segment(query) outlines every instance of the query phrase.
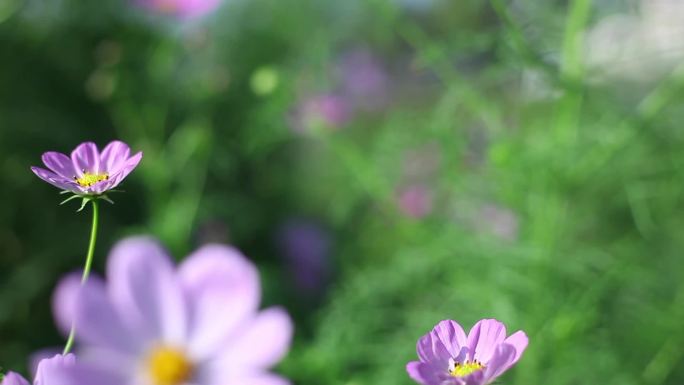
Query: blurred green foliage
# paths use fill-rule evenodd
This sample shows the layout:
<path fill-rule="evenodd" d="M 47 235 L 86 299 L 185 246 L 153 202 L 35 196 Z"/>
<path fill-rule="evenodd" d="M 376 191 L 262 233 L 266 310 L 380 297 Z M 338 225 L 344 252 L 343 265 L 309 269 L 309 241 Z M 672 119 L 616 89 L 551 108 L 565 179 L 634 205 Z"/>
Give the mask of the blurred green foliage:
<path fill-rule="evenodd" d="M 283 303 L 294 315 L 298 325 L 296 345 L 280 369 L 296 383 L 315 385 L 411 384 L 403 365 L 415 357 L 415 341 L 441 319 L 456 319 L 467 328 L 480 318 L 495 317 L 530 335 L 530 346 L 519 364 L 500 381 L 509 384 L 681 384 L 684 380 L 684 283 L 684 236 L 684 136 L 680 128 L 684 78 L 680 69 L 654 83 L 593 82 L 585 62 L 585 31 L 610 13 L 635 10 L 634 2 L 587 0 L 549 1 L 433 1 L 406 8 L 401 1 L 229 0 L 207 19 L 184 22 L 150 14 L 122 0 L 76 1 L 13 0 L 0 4 L 0 312 L 0 361 L 5 368 L 23 368 L 31 351 L 63 343 L 51 323 L 50 294 L 60 276 L 79 267 L 86 248 L 89 214 L 74 213 L 75 205 L 58 206 L 58 192 L 28 171 L 46 150 L 67 151 L 89 139 L 102 146 L 116 137 L 145 152 L 141 166 L 126 180 L 114 206 L 103 205 L 95 268 L 102 273 L 107 250 L 120 237 L 141 232 L 155 234 L 179 259 L 207 238 L 234 243 L 259 265 L 264 282 L 266 304 Z M 319 125 L 303 132 L 292 129 L 292 112 L 305 94 L 333 90 L 338 79 L 330 73 L 342 51 L 360 45 L 383 59 L 391 83 L 391 102 L 379 111 L 361 111 L 337 130 Z M 296 292 L 274 237 L 280 225 L 291 217 L 313 218 L 332 232 L 334 277 L 322 299 L 315 300 Z M 431 210 L 419 219 L 405 214 L 397 197 L 406 180 L 407 157 L 415 153 L 435 164 L 412 171 L 409 182 L 428 186 Z"/>

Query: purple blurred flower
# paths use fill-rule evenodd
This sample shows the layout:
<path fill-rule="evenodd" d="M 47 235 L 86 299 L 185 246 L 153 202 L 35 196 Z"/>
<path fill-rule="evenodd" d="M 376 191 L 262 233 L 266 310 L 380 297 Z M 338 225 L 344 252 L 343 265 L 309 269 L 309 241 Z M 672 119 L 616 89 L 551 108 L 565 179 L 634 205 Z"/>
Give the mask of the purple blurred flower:
<path fill-rule="evenodd" d="M 426 185 L 420 184 L 412 184 L 398 191 L 397 202 L 400 209 L 406 215 L 413 218 L 421 218 L 427 215 L 432 211 L 433 203 L 432 194 L 430 190 Z"/>
<path fill-rule="evenodd" d="M 166 14 L 179 18 L 188 19 L 198 18 L 206 15 L 216 10 L 221 4 L 223 0 L 138 0 L 138 3 L 144 7 L 159 13 Z"/>
<path fill-rule="evenodd" d="M 293 326 L 287 313 L 281 308 L 271 308 L 258 312 L 260 285 L 257 268 L 236 249 L 216 244 L 203 246 L 192 254 L 176 269 L 166 252 L 151 238 L 137 237 L 123 240 L 115 246 L 108 259 L 107 282 L 97 277 L 91 277 L 80 290 L 74 277 L 68 277 L 60 283 L 55 296 L 57 322 L 63 328 L 73 319 L 76 326 L 76 338 L 79 348 L 79 371 L 98 376 L 97 385 L 211 385 L 231 383 L 262 385 L 286 385 L 289 381 L 266 371 L 285 355 L 289 348 Z M 83 381 L 77 381 L 72 385 L 94 385 Z"/>
<path fill-rule="evenodd" d="M 75 364 L 75 358 L 73 354 L 68 354 L 64 356 L 58 354 L 50 358 L 41 360 L 38 365 L 34 383 L 36 385 L 71 385 L 71 371 Z M 12 372 L 8 372 L 4 377 L 0 385 L 29 385 L 30 383 L 19 374 Z"/>
<path fill-rule="evenodd" d="M 424 385 L 483 385 L 491 383 L 519 360 L 528 345 L 528 339 L 524 331 L 519 331 L 506 338 L 506 329 L 503 323 L 493 319 L 482 319 L 469 331 L 467 338 L 462 328 L 457 322 L 450 320 L 444 320 L 437 324 L 432 331 L 420 338 L 417 344 L 417 351 L 420 361 L 413 361 L 408 363 L 406 368 L 409 376 L 417 382 Z"/>
<path fill-rule="evenodd" d="M 295 110 L 292 124 L 295 131 L 302 133 L 310 132 L 321 127 L 334 129 L 339 128 L 347 122 L 351 117 L 351 108 L 347 100 L 339 95 L 331 94 L 319 94 L 310 97 L 302 102 Z"/>
<path fill-rule="evenodd" d="M 314 223 L 302 220 L 292 220 L 285 224 L 279 231 L 277 239 L 278 246 L 286 260 L 288 268 L 295 282 L 297 289 L 307 294 L 314 294 L 319 293 L 321 288 L 326 284 L 329 273 L 330 236 L 322 227 Z"/>
<path fill-rule="evenodd" d="M 42 349 L 31 354 L 28 359 L 28 368 L 30 373 L 35 376 L 37 374 L 37 370 L 42 361 L 49 359 L 53 357 L 62 353 L 64 347 L 50 347 Z"/>
<path fill-rule="evenodd" d="M 388 94 L 388 86 L 389 80 L 386 72 L 379 60 L 369 51 L 364 49 L 356 49 L 344 55 L 340 61 L 339 70 L 339 74 L 341 82 L 341 92 L 352 101 L 359 108 L 372 110 L 380 108 L 387 104 Z"/>
<path fill-rule="evenodd" d="M 100 154 L 96 145 L 91 142 L 82 143 L 72 152 L 70 157 L 58 152 L 47 152 L 42 155 L 42 161 L 49 170 L 37 167 L 30 168 L 38 177 L 51 184 L 66 191 L 70 191 L 77 195 L 100 195 L 118 186 L 121 182 L 138 164 L 143 156 L 141 151 L 130 157 L 130 149 L 128 145 L 119 141 L 111 141 Z"/>

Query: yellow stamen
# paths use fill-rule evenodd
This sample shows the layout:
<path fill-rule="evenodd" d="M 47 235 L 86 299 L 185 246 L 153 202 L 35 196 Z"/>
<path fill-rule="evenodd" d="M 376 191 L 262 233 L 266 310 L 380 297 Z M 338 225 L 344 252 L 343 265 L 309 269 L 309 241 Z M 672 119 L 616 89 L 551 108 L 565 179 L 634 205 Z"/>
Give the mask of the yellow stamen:
<path fill-rule="evenodd" d="M 82 177 L 74 177 L 74 181 L 82 187 L 90 187 L 95 184 L 109 179 L 109 173 L 101 173 L 95 174 L 87 172 L 84 172 Z"/>
<path fill-rule="evenodd" d="M 149 373 L 151 379 L 155 385 L 177 385 L 185 383 L 191 380 L 194 370 L 193 365 L 182 351 L 167 347 L 161 347 L 152 351 L 147 362 L 147 366 Z"/>
<path fill-rule="evenodd" d="M 452 376 L 457 377 L 464 377 L 469 375 L 480 370 L 485 369 L 485 365 L 480 362 L 476 360 L 471 361 L 467 360 L 463 363 L 457 362 L 450 360 L 449 365 L 449 372 Z"/>

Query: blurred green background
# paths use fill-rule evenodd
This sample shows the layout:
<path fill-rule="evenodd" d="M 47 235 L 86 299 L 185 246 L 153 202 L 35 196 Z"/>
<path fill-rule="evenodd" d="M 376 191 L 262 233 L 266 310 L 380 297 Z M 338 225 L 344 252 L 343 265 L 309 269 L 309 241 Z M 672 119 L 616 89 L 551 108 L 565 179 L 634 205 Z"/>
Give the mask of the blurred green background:
<path fill-rule="evenodd" d="M 684 66 L 684 3 L 676 0 L 442 0 L 228 0 L 201 17 L 188 17 L 125 0 L 0 0 L 0 363 L 4 368 L 25 369 L 28 355 L 40 348 L 63 344 L 51 321 L 50 294 L 60 276 L 81 266 L 87 243 L 90 213 L 74 213 L 78 203 L 57 206 L 63 196 L 29 172 L 45 150 L 68 152 L 82 141 L 93 140 L 101 147 L 118 138 L 145 152 L 141 166 L 126 180 L 114 206 L 103 204 L 95 270 L 102 272 L 107 252 L 117 240 L 129 234 L 150 233 L 158 237 L 178 259 L 204 242 L 230 242 L 258 264 L 264 284 L 264 305 L 284 304 L 297 320 L 297 337 L 290 355 L 277 369 L 300 385 L 411 384 L 403 365 L 415 356 L 415 341 L 441 319 L 454 318 L 467 328 L 480 318 L 494 317 L 530 335 L 530 346 L 518 365 L 500 380 L 506 384 L 684 384 L 684 182 Z"/>

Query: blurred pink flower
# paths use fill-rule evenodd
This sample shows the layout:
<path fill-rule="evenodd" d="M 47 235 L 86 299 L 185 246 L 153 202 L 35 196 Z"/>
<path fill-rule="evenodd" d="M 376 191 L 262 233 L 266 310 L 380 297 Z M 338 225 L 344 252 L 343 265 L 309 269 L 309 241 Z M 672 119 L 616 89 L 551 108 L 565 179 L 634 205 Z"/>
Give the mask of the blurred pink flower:
<path fill-rule="evenodd" d="M 376 110 L 386 105 L 388 101 L 388 91 L 389 81 L 388 76 L 380 61 L 375 57 L 371 51 L 364 49 L 356 49 L 346 54 L 341 58 L 338 69 L 341 85 L 341 93 L 347 97 L 358 109 Z"/>
<path fill-rule="evenodd" d="M 505 240 L 512 241 L 518 238 L 519 226 L 518 219 L 515 213 L 509 209 L 492 204 L 485 204 L 479 211 L 475 225 L 481 231 L 495 236 Z"/>
<path fill-rule="evenodd" d="M 167 14 L 178 18 L 189 19 L 201 17 L 213 12 L 221 5 L 222 0 L 138 0 L 138 3 L 142 6 L 156 12 L 163 14 Z"/>
<path fill-rule="evenodd" d="M 312 131 L 321 127 L 333 129 L 341 128 L 351 117 L 351 109 L 347 100 L 339 95 L 325 93 L 311 96 L 301 102 L 296 108 L 293 114 L 292 124 L 293 128 L 296 132 L 303 133 Z"/>
<path fill-rule="evenodd" d="M 42 361 L 46 360 L 61 354 L 63 350 L 63 347 L 49 347 L 37 351 L 31 354 L 28 359 L 28 366 L 29 372 L 35 377 L 37 373 L 38 368 Z M 65 335 L 70 331 L 66 330 Z"/>
<path fill-rule="evenodd" d="M 59 284 L 55 297 L 56 322 L 63 328 L 74 319 L 79 350 L 78 371 L 98 375 L 97 385 L 211 385 L 231 383 L 262 385 L 286 385 L 289 381 L 266 371 L 287 353 L 293 331 L 291 320 L 282 308 L 270 308 L 259 312 L 260 284 L 257 269 L 237 249 L 217 244 L 204 246 L 190 255 L 176 269 L 164 250 L 151 238 L 137 237 L 123 240 L 115 246 L 108 259 L 106 282 L 98 277 L 91 277 L 80 290 L 74 277 L 68 277 Z M 81 381 L 77 376 L 73 385 L 94 385 Z"/>
<path fill-rule="evenodd" d="M 75 358 L 73 354 L 68 354 L 64 356 L 57 354 L 50 358 L 43 359 L 38 363 L 34 383 L 36 385 L 72 385 L 72 370 L 75 364 Z M 14 372 L 8 372 L 4 377 L 0 385 L 30 385 L 30 383 L 20 375 Z"/>
<path fill-rule="evenodd" d="M 432 193 L 426 185 L 420 184 L 413 184 L 399 190 L 397 198 L 398 205 L 401 211 L 407 216 L 415 218 L 421 218 L 427 215 L 432 211 L 433 205 Z"/>

